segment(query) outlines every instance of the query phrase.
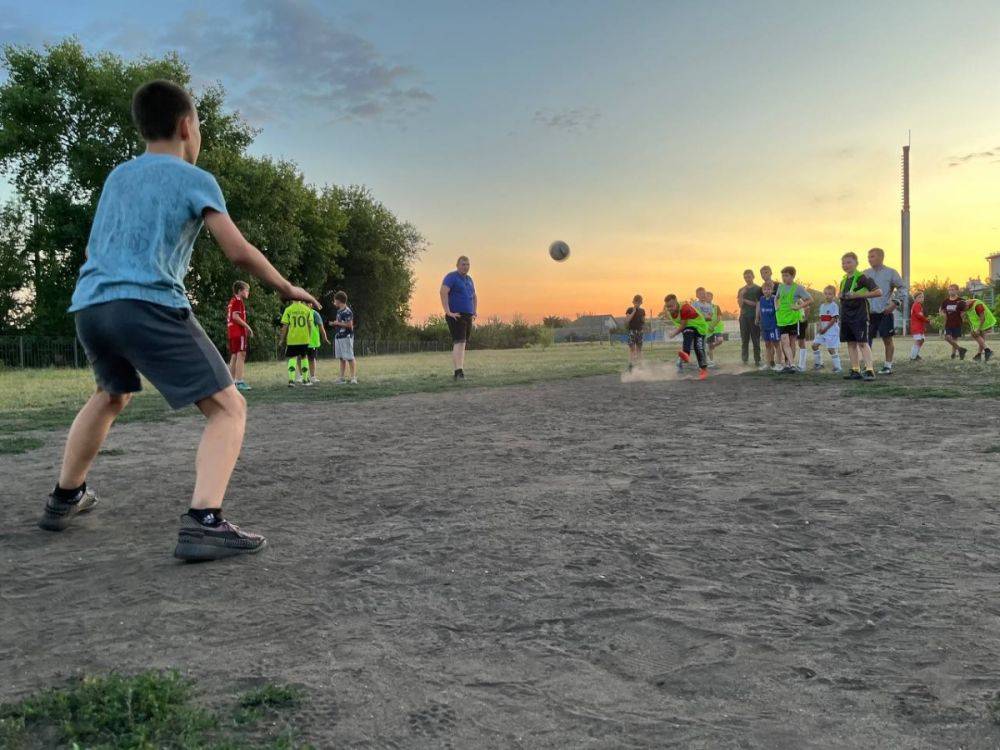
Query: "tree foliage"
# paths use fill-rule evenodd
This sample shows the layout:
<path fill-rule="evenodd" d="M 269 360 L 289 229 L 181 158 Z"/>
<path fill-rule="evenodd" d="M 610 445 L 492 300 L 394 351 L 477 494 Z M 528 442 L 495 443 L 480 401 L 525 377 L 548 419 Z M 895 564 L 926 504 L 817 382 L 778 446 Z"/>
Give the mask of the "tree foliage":
<path fill-rule="evenodd" d="M 117 165 L 142 153 L 144 146 L 129 116 L 132 91 L 152 78 L 167 78 L 189 87 L 191 73 L 177 55 L 129 60 L 107 53 L 91 55 L 74 39 L 38 50 L 19 46 L 4 46 L 0 60 L 9 77 L 0 87 L 0 172 L 13 186 L 15 197 L 0 213 L 0 330 L 30 330 L 48 334 L 72 334 L 72 319 L 65 313 L 82 263 L 99 194 L 108 173 Z M 405 326 L 413 284 L 411 264 L 423 246 L 421 236 L 411 225 L 400 221 L 363 187 L 315 187 L 306 183 L 296 164 L 246 153 L 257 133 L 236 113 L 226 110 L 224 89 L 214 85 L 194 95 L 202 123 L 203 144 L 199 165 L 215 175 L 225 195 L 229 212 L 248 240 L 260 248 L 283 274 L 316 293 L 344 288 L 368 333 L 387 333 Z M 224 257 L 206 232 L 197 239 L 187 284 L 193 307 L 211 336 L 221 345 L 225 339 L 223 311 L 234 281 L 244 277 Z M 258 350 L 271 346 L 275 336 L 271 322 L 282 302 L 253 283 L 250 310 Z"/>

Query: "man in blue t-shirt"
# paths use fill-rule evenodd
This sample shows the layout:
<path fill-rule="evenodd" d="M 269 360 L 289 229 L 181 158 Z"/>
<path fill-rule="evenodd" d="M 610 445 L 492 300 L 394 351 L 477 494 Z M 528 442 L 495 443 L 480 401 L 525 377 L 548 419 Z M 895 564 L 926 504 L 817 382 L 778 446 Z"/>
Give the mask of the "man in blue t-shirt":
<path fill-rule="evenodd" d="M 455 271 L 448 273 L 443 280 L 440 292 L 445 318 L 453 340 L 454 380 L 464 380 L 464 357 L 467 344 L 477 312 L 477 298 L 474 283 L 469 273 L 470 261 L 468 257 L 463 255 L 458 258 Z"/>

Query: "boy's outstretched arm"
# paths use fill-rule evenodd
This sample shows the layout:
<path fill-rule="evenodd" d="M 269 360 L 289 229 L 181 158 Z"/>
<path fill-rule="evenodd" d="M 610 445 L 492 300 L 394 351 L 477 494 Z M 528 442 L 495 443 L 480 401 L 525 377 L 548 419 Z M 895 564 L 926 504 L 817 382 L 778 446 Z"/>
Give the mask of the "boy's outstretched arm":
<path fill-rule="evenodd" d="M 227 258 L 236 266 L 247 271 L 278 292 L 283 298 L 307 302 L 319 305 L 318 301 L 306 291 L 293 285 L 280 274 L 260 251 L 245 239 L 229 215 L 208 209 L 204 216 L 206 225 Z"/>

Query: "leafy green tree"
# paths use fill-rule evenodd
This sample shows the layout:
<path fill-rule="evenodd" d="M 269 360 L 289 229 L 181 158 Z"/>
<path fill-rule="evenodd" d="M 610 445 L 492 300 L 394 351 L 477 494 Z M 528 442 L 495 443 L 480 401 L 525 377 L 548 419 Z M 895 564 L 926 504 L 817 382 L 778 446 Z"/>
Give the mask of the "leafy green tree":
<path fill-rule="evenodd" d="M 404 330 L 410 311 L 409 303 L 414 283 L 411 265 L 423 247 L 424 239 L 411 224 L 399 220 L 364 187 L 353 186 L 345 188 L 334 188 L 329 191 L 337 200 L 347 222 L 340 236 L 340 241 L 346 251 L 338 271 L 327 276 L 327 290 L 341 289 L 349 294 L 349 303 L 356 315 L 359 336 L 366 338 L 387 338 L 400 335 Z"/>
<path fill-rule="evenodd" d="M 75 39 L 41 49 L 4 46 L 0 59 L 9 76 L 0 86 L 0 171 L 12 184 L 16 197 L 0 216 L 0 331 L 21 328 L 52 334 L 73 334 L 72 318 L 65 313 L 82 263 L 100 191 L 111 168 L 145 150 L 130 117 L 131 94 L 140 84 L 154 78 L 168 78 L 186 86 L 191 82 L 187 65 L 175 55 L 127 60 L 108 53 L 89 55 Z M 222 88 L 210 87 L 194 97 L 202 122 L 202 152 L 198 165 L 215 174 L 226 197 L 229 213 L 250 242 L 259 247 L 283 274 L 317 294 L 342 287 L 349 292 L 364 334 L 383 338 L 405 329 L 413 283 L 411 265 L 424 243 L 414 226 L 400 221 L 363 187 L 318 189 L 306 183 L 294 164 L 246 154 L 256 134 L 236 113 L 226 112 Z M 235 280 L 242 277 L 205 232 L 197 239 L 187 284 L 193 307 L 209 333 L 220 346 L 225 342 L 224 306 Z M 282 302 L 251 281 L 250 321 L 257 334 L 251 353 L 270 354 L 276 341 L 272 320 L 281 310 Z"/>
<path fill-rule="evenodd" d="M 543 317 L 542 324 L 545 327 L 554 329 L 568 326 L 571 321 L 567 318 L 555 315 Z"/>

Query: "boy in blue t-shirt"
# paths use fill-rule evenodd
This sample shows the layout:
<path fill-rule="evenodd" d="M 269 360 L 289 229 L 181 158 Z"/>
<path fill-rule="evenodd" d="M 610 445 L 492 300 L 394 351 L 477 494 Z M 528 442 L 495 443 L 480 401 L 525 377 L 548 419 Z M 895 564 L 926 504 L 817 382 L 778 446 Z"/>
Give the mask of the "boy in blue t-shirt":
<path fill-rule="evenodd" d="M 782 369 L 776 365 L 776 359 L 779 350 L 781 335 L 778 327 L 776 313 L 776 300 L 774 296 L 775 288 L 773 282 L 768 280 L 762 284 L 762 295 L 758 300 L 757 305 L 756 322 L 761 331 L 761 336 L 765 343 L 766 351 L 766 365 L 772 369 Z"/>
<path fill-rule="evenodd" d="M 116 167 L 106 179 L 92 226 L 87 252 L 69 310 L 75 314 L 77 335 L 94 370 L 97 390 L 75 418 L 69 433 L 57 486 L 49 497 L 39 524 L 44 530 L 63 530 L 77 514 L 92 510 L 98 498 L 86 485 L 87 475 L 115 419 L 141 387 L 141 372 L 175 409 L 194 403 L 208 419 L 197 454 L 195 486 L 189 509 L 183 516 L 174 556 L 187 560 L 206 560 L 259 551 L 267 544 L 263 536 L 241 530 L 222 517 L 221 504 L 242 444 L 247 403 L 235 386 L 225 362 L 194 316 L 183 285 L 195 241 L 204 222 L 227 258 L 288 298 L 316 302 L 307 292 L 290 284 L 240 232 L 227 213 L 221 190 L 211 174 L 195 167 L 201 145 L 199 119 L 192 99 L 183 87 L 168 81 L 152 81 L 137 88 L 132 99 L 132 117 L 146 144 L 146 153 Z"/>
<path fill-rule="evenodd" d="M 444 312 L 445 320 L 453 341 L 453 352 L 454 380 L 465 380 L 464 359 L 467 345 L 477 313 L 478 302 L 474 282 L 469 274 L 470 264 L 469 258 L 463 255 L 458 258 L 455 271 L 449 272 L 444 278 L 439 292 Z"/>

